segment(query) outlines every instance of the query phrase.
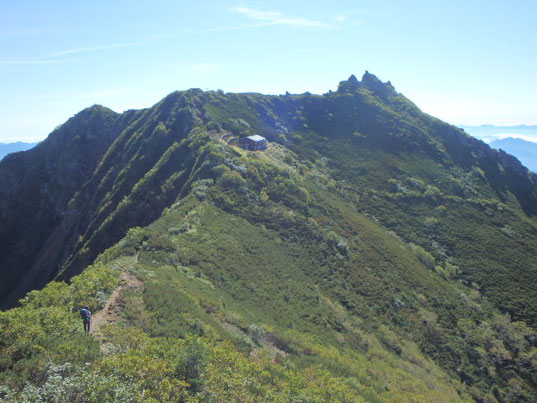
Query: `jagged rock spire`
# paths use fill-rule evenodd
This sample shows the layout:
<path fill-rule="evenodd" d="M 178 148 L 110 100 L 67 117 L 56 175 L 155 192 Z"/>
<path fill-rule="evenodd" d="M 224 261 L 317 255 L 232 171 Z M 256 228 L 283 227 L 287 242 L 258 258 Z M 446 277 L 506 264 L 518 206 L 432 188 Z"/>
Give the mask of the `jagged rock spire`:
<path fill-rule="evenodd" d="M 358 88 L 364 88 L 369 90 L 373 92 L 382 98 L 386 98 L 390 95 L 395 95 L 396 91 L 389 81 L 384 83 L 373 74 L 372 74 L 367 71 L 366 70 L 360 82 L 355 75 L 351 75 L 347 80 L 340 82 L 338 88 L 337 93 L 351 93 L 355 92 Z"/>
<path fill-rule="evenodd" d="M 360 87 L 360 83 L 354 74 L 352 74 L 348 79 L 348 80 L 340 82 L 338 88 L 338 92 L 343 93 L 353 92 Z"/>

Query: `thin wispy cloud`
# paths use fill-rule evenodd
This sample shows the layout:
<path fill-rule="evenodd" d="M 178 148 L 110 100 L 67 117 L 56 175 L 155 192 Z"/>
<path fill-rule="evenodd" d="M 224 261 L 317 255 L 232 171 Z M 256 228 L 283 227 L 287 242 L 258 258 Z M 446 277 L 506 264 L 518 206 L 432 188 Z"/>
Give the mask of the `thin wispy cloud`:
<path fill-rule="evenodd" d="M 280 25 L 300 28 L 333 29 L 337 27 L 324 21 L 311 19 L 295 16 L 290 16 L 278 11 L 267 11 L 245 6 L 238 6 L 231 9 L 234 12 L 242 15 L 253 21 L 249 24 L 244 24 L 188 30 L 172 34 L 156 35 L 138 41 L 130 42 L 125 42 L 79 47 L 64 49 L 55 51 L 40 58 L 28 60 L 0 60 L 0 65 L 39 65 L 69 63 L 63 57 L 71 55 L 95 52 L 112 49 L 135 47 L 146 45 L 151 42 L 187 36 L 257 28 Z M 339 15 L 335 18 L 338 23 L 344 23 L 347 19 Z M 206 70 L 208 66 L 202 67 L 200 65 L 196 70 Z"/>
<path fill-rule="evenodd" d="M 58 60 L 57 58 L 74 54 L 84 53 L 110 49 L 122 48 L 139 46 L 143 45 L 146 41 L 140 41 L 138 42 L 129 42 L 110 44 L 66 49 L 57 51 L 47 55 L 40 59 L 24 60 L 0 60 L 0 65 L 36 65 L 57 64 L 68 63 L 64 60 Z"/>
<path fill-rule="evenodd" d="M 145 43 L 142 41 L 137 42 L 128 42 L 112 44 L 100 45 L 96 46 L 82 47 L 68 49 L 57 51 L 49 55 L 48 57 L 59 57 L 79 53 L 93 52 L 95 51 L 120 48 L 133 47 L 139 46 Z"/>
<path fill-rule="evenodd" d="M 266 11 L 244 6 L 238 6 L 231 9 L 233 11 L 253 20 L 259 21 L 263 21 L 269 25 L 283 25 L 295 27 L 328 29 L 332 28 L 330 25 L 323 21 L 304 18 L 302 17 L 288 16 L 278 11 Z"/>
<path fill-rule="evenodd" d="M 38 59 L 26 60 L 0 60 L 0 65 L 40 65 L 65 63 L 69 62 L 65 60 L 57 60 L 70 55 L 95 52 L 104 50 L 135 47 L 142 46 L 151 42 L 186 36 L 232 31 L 280 25 L 302 28 L 333 29 L 334 27 L 324 21 L 309 19 L 301 17 L 291 16 L 286 15 L 278 11 L 266 11 L 244 6 L 239 6 L 232 8 L 233 12 L 240 14 L 255 22 L 246 24 L 188 30 L 172 34 L 156 35 L 134 42 L 124 42 L 90 46 L 69 48 L 56 51 Z M 337 18 L 338 23 L 344 22 L 344 18 Z"/>
<path fill-rule="evenodd" d="M 228 26 L 188 31 L 184 31 L 179 33 L 163 35 L 157 35 L 135 42 L 127 42 L 81 47 L 59 50 L 44 56 L 40 59 L 24 60 L 0 60 L 0 65 L 35 65 L 56 64 L 69 63 L 65 60 L 61 60 L 62 57 L 77 54 L 95 52 L 104 50 L 142 46 L 151 42 L 175 38 L 184 36 L 188 36 L 206 33 L 222 32 L 227 31 L 258 27 L 268 25 L 267 23 L 261 23 L 257 24 L 253 24 L 237 26 Z"/>

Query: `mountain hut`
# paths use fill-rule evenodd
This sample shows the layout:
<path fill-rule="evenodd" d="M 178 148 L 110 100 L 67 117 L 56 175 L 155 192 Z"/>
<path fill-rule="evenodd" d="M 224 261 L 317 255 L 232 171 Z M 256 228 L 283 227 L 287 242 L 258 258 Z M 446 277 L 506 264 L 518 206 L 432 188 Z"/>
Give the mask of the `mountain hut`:
<path fill-rule="evenodd" d="M 267 142 L 265 138 L 261 136 L 257 135 L 251 135 L 253 136 L 244 137 L 240 139 L 240 142 L 243 148 L 247 150 L 253 150 L 251 151 L 261 150 L 265 150 L 267 147 Z"/>

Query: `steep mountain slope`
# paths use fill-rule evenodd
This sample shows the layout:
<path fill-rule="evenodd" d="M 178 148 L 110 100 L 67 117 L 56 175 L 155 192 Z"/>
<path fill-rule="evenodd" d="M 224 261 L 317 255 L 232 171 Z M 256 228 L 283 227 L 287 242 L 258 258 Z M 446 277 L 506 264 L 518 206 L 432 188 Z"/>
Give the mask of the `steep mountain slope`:
<path fill-rule="evenodd" d="M 466 400 L 532 401 L 537 394 L 536 355 L 537 268 L 534 263 L 537 246 L 537 179 L 515 159 L 421 112 L 391 86 L 366 73 L 360 82 L 353 76 L 340 84 L 338 91 L 321 96 L 311 94 L 278 96 L 191 91 L 173 93 L 151 109 L 119 115 L 98 108 L 100 119 L 110 119 L 105 137 L 111 144 L 98 153 L 88 175 L 53 195 L 58 216 L 37 241 L 42 250 L 28 259 L 34 270 L 20 263 L 21 275 L 31 280 L 21 287 L 42 286 L 52 274 L 60 281 L 79 273 L 99 255 L 98 264 L 67 285 L 55 282 L 26 298 L 21 307 L 2 313 L 1 378 L 15 394 L 28 380 L 42 389 L 24 389 L 23 393 L 45 393 L 54 378 L 46 364 L 93 362 L 93 367 L 67 372 L 66 378 L 98 373 L 107 384 L 100 389 L 120 395 L 116 380 L 129 381 L 136 400 L 168 390 L 147 383 L 151 376 L 168 381 L 170 402 L 188 398 L 255 401 L 268 396 L 279 402 L 300 397 L 305 401 L 443 401 Z M 38 306 L 44 311 L 39 330 L 57 322 L 56 339 L 68 344 L 77 307 L 84 302 L 97 310 L 115 287 L 120 270 L 127 270 L 144 281 L 144 291 L 122 293 L 121 321 L 103 332 L 111 347 L 102 352 L 80 334 L 80 347 L 61 350 L 43 334 L 35 348 L 24 343 L 25 336 L 15 336 Z M 266 152 L 246 152 L 237 146 L 238 137 L 256 133 L 271 141 Z M 160 363 L 145 378 L 136 373 L 148 361 Z M 14 186 L 4 200 L 23 200 L 24 193 Z M 3 217 L 24 217 L 11 209 L 2 209 Z M 32 173 L 14 164 L 22 172 L 18 178 L 34 178 Z M 0 165 L 1 176 L 14 175 L 8 166 Z M 228 363 L 235 378 L 225 376 Z M 244 360 L 246 353 L 252 362 L 250 368 Z"/>
<path fill-rule="evenodd" d="M 48 138 L 33 149 L 23 153 L 11 154 L 0 162 L 0 244 L 0 274 L 3 280 L 0 289 L 2 305 L 12 305 L 30 289 L 43 286 L 56 275 L 59 258 L 63 252 L 63 234 L 58 226 L 68 212 L 67 206 L 70 200 L 85 182 L 90 179 L 100 158 L 113 142 L 119 128 L 127 123 L 132 114 L 127 113 L 121 116 L 105 108 L 94 106 L 79 113 L 51 134 Z"/>

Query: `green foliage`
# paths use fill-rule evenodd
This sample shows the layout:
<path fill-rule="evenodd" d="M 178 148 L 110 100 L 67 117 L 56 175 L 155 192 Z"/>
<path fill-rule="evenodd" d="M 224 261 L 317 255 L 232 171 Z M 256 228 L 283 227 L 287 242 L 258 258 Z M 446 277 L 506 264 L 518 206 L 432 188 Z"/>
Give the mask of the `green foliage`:
<path fill-rule="evenodd" d="M 85 270 L 83 276 L 76 276 L 71 281 L 71 287 L 72 303 L 74 308 L 85 306 L 89 307 L 92 312 L 102 308 L 105 304 L 107 295 L 118 286 L 118 273 L 103 265 L 97 264 Z"/>
<path fill-rule="evenodd" d="M 180 379 L 184 379 L 190 386 L 189 392 L 198 393 L 203 389 L 203 383 L 202 376 L 207 364 L 207 359 L 210 350 L 206 343 L 202 339 L 189 337 L 186 341 L 178 355 L 178 361 L 175 372 L 176 376 Z"/>
<path fill-rule="evenodd" d="M 38 385 L 46 379 L 49 366 L 53 364 L 60 365 L 66 362 L 79 365 L 95 360 L 99 355 L 98 342 L 84 334 L 78 310 L 87 303 L 93 311 L 103 306 L 107 296 L 118 284 L 118 273 L 106 266 L 97 265 L 87 269 L 83 274 L 72 279 L 70 287 L 63 283 L 50 282 L 43 290 L 30 292 L 21 302 L 21 307 L 0 313 L 0 332 L 2 339 L 0 346 L 0 364 L 1 380 L 19 389 L 27 381 Z"/>
<path fill-rule="evenodd" d="M 186 388 L 190 385 L 174 376 L 172 364 L 168 358 L 159 358 L 146 353 L 145 350 L 135 351 L 131 349 L 128 353 L 116 354 L 107 357 L 97 364 L 97 371 L 96 376 L 102 373 L 106 376 L 118 378 L 124 383 L 132 385 L 130 392 L 134 401 L 167 402 L 182 402 L 187 395 Z"/>
<path fill-rule="evenodd" d="M 42 290 L 29 292 L 21 301 L 22 305 L 32 309 L 37 309 L 43 307 L 52 307 L 65 306 L 73 302 L 72 300 L 69 286 L 63 282 L 51 282 Z"/>
<path fill-rule="evenodd" d="M 122 402 L 134 402 L 138 400 L 133 392 L 133 384 L 116 376 L 95 372 L 88 366 L 76 367 L 69 363 L 59 365 L 50 365 L 44 374 L 44 378 L 38 386 L 30 383 L 25 385 L 24 389 L 19 394 L 8 388 L 3 394 L 0 390 L 0 401 L 8 402 L 13 401 L 35 402 L 42 401 L 63 403 L 78 402 L 103 402 L 107 401 Z"/>

